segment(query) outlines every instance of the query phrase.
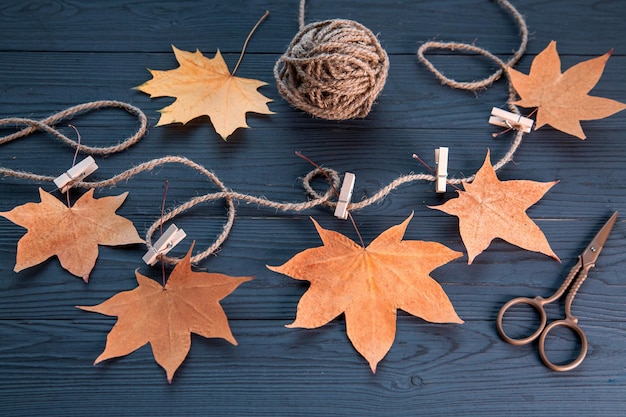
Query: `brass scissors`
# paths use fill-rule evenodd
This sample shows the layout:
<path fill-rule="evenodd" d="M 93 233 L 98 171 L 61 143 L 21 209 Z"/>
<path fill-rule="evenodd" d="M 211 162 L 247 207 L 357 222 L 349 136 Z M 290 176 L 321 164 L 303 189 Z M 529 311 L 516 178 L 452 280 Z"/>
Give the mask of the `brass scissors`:
<path fill-rule="evenodd" d="M 525 345 L 539 338 L 538 345 L 539 355 L 546 366 L 555 371 L 566 371 L 576 368 L 585 358 L 588 347 L 587 339 L 583 331 L 578 324 L 578 319 L 571 314 L 571 305 L 578 290 L 586 278 L 590 268 L 594 267 L 597 259 L 617 219 L 618 212 L 615 212 L 591 241 L 585 250 L 578 256 L 578 260 L 571 270 L 558 290 L 548 298 L 537 296 L 533 298 L 522 297 L 514 298 L 502 306 L 497 317 L 497 329 L 503 340 L 513 345 Z M 580 351 L 577 357 L 569 363 L 563 364 L 555 364 L 548 359 L 545 350 L 545 338 L 555 327 L 567 327 L 577 334 L 581 343 Z M 540 317 L 540 324 L 534 333 L 527 337 L 517 339 L 509 337 L 505 332 L 502 324 L 504 315 L 511 307 L 520 304 L 528 304 L 536 309 Z M 547 325 L 547 318 L 544 306 L 560 298 L 569 288 L 564 305 L 565 318 L 554 321 Z"/>

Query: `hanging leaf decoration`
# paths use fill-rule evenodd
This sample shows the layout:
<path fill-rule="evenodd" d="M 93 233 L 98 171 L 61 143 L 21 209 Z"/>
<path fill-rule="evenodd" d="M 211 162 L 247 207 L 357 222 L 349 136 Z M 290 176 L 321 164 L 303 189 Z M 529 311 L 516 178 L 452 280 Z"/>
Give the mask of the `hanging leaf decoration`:
<path fill-rule="evenodd" d="M 95 364 L 108 359 L 127 355 L 150 342 L 156 362 L 165 369 L 168 382 L 172 382 L 174 374 L 188 354 L 191 344 L 191 332 L 207 338 L 222 338 L 237 346 L 237 343 L 230 329 L 226 315 L 219 301 L 234 291 L 240 284 L 252 280 L 252 277 L 232 277 L 222 274 L 192 271 L 190 262 L 193 244 L 185 257 L 176 265 L 164 286 L 136 271 L 138 287 L 130 291 L 122 292 L 95 306 L 77 306 L 81 309 L 110 316 L 115 316 L 119 319 L 108 335 L 105 350 L 96 359 Z"/>
<path fill-rule="evenodd" d="M 462 323 L 444 290 L 429 274 L 433 270 L 461 256 L 459 252 L 454 251 L 439 243 L 408 240 L 401 240 L 412 215 L 401 224 L 391 227 L 380 235 L 365 249 L 342 234 L 322 228 L 314 219 L 314 224 L 323 242 L 323 246 L 306 250 L 296 255 L 282 266 L 267 266 L 270 270 L 287 275 L 295 279 L 309 281 L 311 285 L 298 304 L 296 320 L 286 327 L 318 328 L 328 323 L 344 312 L 346 323 L 347 335 L 358 352 L 369 362 L 372 372 L 376 371 L 377 364 L 391 348 L 396 332 L 396 310 L 400 309 L 431 322 L 444 323 Z"/>
<path fill-rule="evenodd" d="M 601 56 L 577 64 L 561 74 L 561 63 L 555 41 L 551 41 L 549 45 L 533 60 L 529 74 L 526 75 L 512 68 L 508 69 L 509 76 L 514 87 L 521 99 L 513 103 L 522 107 L 537 107 L 537 112 L 535 130 L 547 124 L 563 132 L 577 137 L 584 140 L 586 137 L 582 129 L 580 121 L 606 118 L 626 108 L 626 104 L 611 99 L 587 95 L 590 90 L 596 85 L 602 75 L 607 61 L 612 54 L 612 50 Z"/>
<path fill-rule="evenodd" d="M 93 198 L 94 189 L 90 189 L 76 201 L 73 207 L 68 206 L 50 194 L 39 188 L 41 203 L 26 203 L 0 215 L 29 231 L 18 241 L 15 272 L 40 264 L 52 256 L 57 256 L 63 268 L 87 282 L 98 256 L 98 245 L 116 246 L 143 242 L 131 221 L 114 213 L 125 201 L 128 192 L 117 196 L 105 197 L 98 199 Z"/>
<path fill-rule="evenodd" d="M 458 198 L 454 198 L 439 206 L 430 207 L 458 217 L 461 237 L 468 252 L 468 264 L 471 264 L 475 257 L 484 251 L 495 238 L 500 238 L 523 249 L 539 252 L 560 260 L 552 250 L 545 236 L 541 230 L 526 213 L 526 210 L 540 200 L 550 188 L 554 186 L 558 181 L 544 183 L 525 180 L 519 180 L 499 181 L 490 161 L 490 155 L 488 151 L 484 163 L 471 183 L 463 183 L 464 191 L 458 191 Z"/>

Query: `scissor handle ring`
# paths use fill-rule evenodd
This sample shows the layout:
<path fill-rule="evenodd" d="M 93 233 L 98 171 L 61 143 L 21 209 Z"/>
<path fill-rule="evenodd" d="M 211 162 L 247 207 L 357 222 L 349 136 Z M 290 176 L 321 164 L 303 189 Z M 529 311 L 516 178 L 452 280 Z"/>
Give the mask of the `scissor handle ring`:
<path fill-rule="evenodd" d="M 582 363 L 586 355 L 588 348 L 588 344 L 586 336 L 575 319 L 565 318 L 567 319 L 558 320 L 551 323 L 545 328 L 539 339 L 539 353 L 542 360 L 547 367 L 555 371 L 559 371 L 560 372 L 572 370 Z M 581 344 L 580 352 L 574 360 L 566 364 L 558 365 L 551 362 L 547 357 L 545 350 L 545 341 L 546 337 L 551 330 L 556 327 L 566 327 L 574 331 L 579 337 Z"/>
<path fill-rule="evenodd" d="M 546 325 L 547 321 L 546 313 L 541 302 L 542 298 L 536 299 L 538 298 L 533 299 L 525 297 L 519 297 L 511 300 L 502 306 L 498 314 L 496 323 L 498 332 L 503 340 L 512 345 L 525 345 L 537 339 L 544 329 Z M 518 339 L 509 337 L 504 330 L 502 322 L 503 322 L 503 318 L 507 310 L 513 306 L 519 304 L 527 304 L 532 306 L 539 313 L 540 319 L 540 323 L 536 331 L 527 337 Z"/>

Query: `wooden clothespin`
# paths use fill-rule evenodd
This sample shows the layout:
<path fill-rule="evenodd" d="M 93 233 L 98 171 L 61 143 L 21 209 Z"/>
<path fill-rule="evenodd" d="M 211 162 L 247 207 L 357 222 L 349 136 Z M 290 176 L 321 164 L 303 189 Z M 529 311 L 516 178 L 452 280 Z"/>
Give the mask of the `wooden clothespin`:
<path fill-rule="evenodd" d="M 435 150 L 436 176 L 435 184 L 437 193 L 445 193 L 447 185 L 447 175 L 448 159 L 449 147 L 440 147 Z"/>
<path fill-rule="evenodd" d="M 351 200 L 352 195 L 355 182 L 355 174 L 349 172 L 345 172 L 344 178 L 335 211 L 334 216 L 344 220 L 348 218 L 348 210 L 347 208 Z"/>
<path fill-rule="evenodd" d="M 516 130 L 520 130 L 526 133 L 530 133 L 534 122 L 533 120 L 507 111 L 499 108 L 493 107 L 491 113 L 489 120 L 490 124 L 507 128 Z"/>
<path fill-rule="evenodd" d="M 181 241 L 187 236 L 183 229 L 178 229 L 173 223 L 169 227 L 157 241 L 146 253 L 142 258 L 145 263 L 151 266 L 155 264 L 160 256 L 166 254 Z"/>
<path fill-rule="evenodd" d="M 64 193 L 75 183 L 83 179 L 99 168 L 92 157 L 88 156 L 80 162 L 58 177 L 54 181 L 55 185 Z"/>

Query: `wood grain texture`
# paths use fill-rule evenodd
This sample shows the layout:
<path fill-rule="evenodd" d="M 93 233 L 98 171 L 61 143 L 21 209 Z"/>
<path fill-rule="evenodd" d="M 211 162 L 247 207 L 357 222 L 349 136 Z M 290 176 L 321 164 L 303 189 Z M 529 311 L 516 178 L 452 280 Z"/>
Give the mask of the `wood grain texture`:
<path fill-rule="evenodd" d="M 310 331 L 287 329 L 274 321 L 235 321 L 231 328 L 240 345 L 236 347 L 222 341 L 193 337 L 190 354 L 179 370 L 171 387 L 165 383 L 163 372 L 154 361 L 149 348 L 143 348 L 124 358 L 92 366 L 90 362 L 80 359 L 77 354 L 94 357 L 99 353 L 112 320 L 35 321 L 4 324 L 2 329 L 11 333 L 0 355 L 4 376 L 14 383 L 3 388 L 0 398 L 10 404 L 9 415 L 26 415 L 35 401 L 45 403 L 48 412 L 61 408 L 66 415 L 79 416 L 87 412 L 104 416 L 157 414 L 294 416 L 325 415 L 394 415 L 398 416 L 472 414 L 478 409 L 482 415 L 531 414 L 539 411 L 563 416 L 564 398 L 576 391 L 577 395 L 566 402 L 582 415 L 609 415 L 626 404 L 622 395 L 623 375 L 617 375 L 612 361 L 602 360 L 605 356 L 619 357 L 626 354 L 623 344 L 616 340 L 625 330 L 623 324 L 587 326 L 587 334 L 592 338 L 608 332 L 616 336 L 600 348 L 591 347 L 589 357 L 581 367 L 567 374 L 557 374 L 535 364 L 539 360 L 534 348 L 504 347 L 491 328 L 485 328 L 481 322 L 469 322 L 461 326 L 425 324 L 414 318 L 399 318 L 397 340 L 375 376 L 348 343 L 343 324 L 333 323 L 321 329 Z M 73 407 L 61 403 L 71 391 Z M 26 391 L 37 391 L 37 398 L 20 395 Z M 605 389 L 596 391 L 593 387 L 602 385 Z"/>
<path fill-rule="evenodd" d="M 11 35 L 0 39 L 0 50 L 26 51 L 131 52 L 168 52 L 171 43 L 180 48 L 196 48 L 238 53 L 247 33 L 264 11 L 269 10 L 271 15 L 248 48 L 250 52 L 273 53 L 284 50 L 297 30 L 297 7 L 292 0 L 256 0 L 200 2 L 190 1 L 181 2 L 133 0 L 93 1 L 89 0 L 42 2 L 27 0 L 3 2 L 0 11 L 4 32 Z M 319 0 L 307 4 L 306 22 L 338 18 L 352 19 L 362 23 L 379 35 L 385 49 L 394 54 L 413 54 L 421 42 L 434 38 L 481 44 L 496 54 L 507 54 L 518 44 L 518 33 L 509 16 L 491 2 L 478 0 L 408 1 L 381 2 L 376 0 L 362 0 L 357 4 L 347 1 Z M 565 54 L 585 54 L 600 46 L 626 50 L 626 40 L 619 35 L 626 6 L 621 0 L 602 0 L 576 7 L 568 0 L 531 0 L 515 4 L 526 18 L 534 40 L 561 34 Z M 538 43 L 530 45 L 529 53 L 537 53 L 544 48 Z"/>
<path fill-rule="evenodd" d="M 93 366 L 116 319 L 82 311 L 74 305 L 92 305 L 135 286 L 134 270 L 160 280 L 160 268 L 149 268 L 140 261 L 145 246 L 103 247 L 88 285 L 63 271 L 56 259 L 14 274 L 16 242 L 26 231 L 0 217 L 0 416 L 210 415 L 215 416 L 431 416 L 622 415 L 626 405 L 626 279 L 626 221 L 619 220 L 597 264 L 582 287 L 572 307 L 589 339 L 589 355 L 578 369 L 558 375 L 542 365 L 535 346 L 513 347 L 499 340 L 494 320 L 501 305 L 514 296 L 548 296 L 556 289 L 582 249 L 614 210 L 626 214 L 626 112 L 582 125 L 589 138 L 583 142 L 547 127 L 526 136 L 514 159 L 498 173 L 500 179 L 560 180 L 528 214 L 543 230 L 562 263 L 497 240 L 468 267 L 466 256 L 434 271 L 465 325 L 434 325 L 399 311 L 396 340 L 374 376 L 347 339 L 343 316 L 317 330 L 287 329 L 307 284 L 267 270 L 266 265 L 280 265 L 297 252 L 321 244 L 309 217 L 356 240 L 351 224 L 334 218 L 327 208 L 284 213 L 238 201 L 234 230 L 216 255 L 200 263 L 197 268 L 226 274 L 255 276 L 222 302 L 239 345 L 194 336 L 191 351 L 170 386 L 147 346 L 130 355 Z M 75 104 L 109 98 L 132 103 L 146 112 L 150 125 L 148 136 L 128 151 L 96 160 L 100 168 L 91 178 L 101 180 L 145 161 L 170 154 L 185 156 L 211 169 L 232 190 L 286 202 L 307 201 L 300 179 L 313 168 L 293 153 L 298 150 L 327 167 L 356 173 L 354 200 L 365 199 L 400 175 L 426 170 L 410 157 L 413 152 L 432 164 L 434 147 L 450 146 L 450 175 L 459 179 L 477 171 L 489 147 L 494 162 L 506 152 L 513 136 L 490 137 L 500 129 L 487 124 L 489 110 L 506 104 L 506 82 L 502 80 L 476 94 L 445 88 L 415 59 L 418 46 L 431 39 L 476 43 L 506 60 L 519 43 L 518 31 L 509 17 L 490 0 L 392 1 L 309 0 L 307 22 L 339 17 L 357 20 L 373 30 L 390 56 L 390 72 L 385 88 L 367 119 L 339 122 L 318 120 L 291 108 L 277 93 L 271 69 L 297 30 L 295 0 L 169 1 L 125 0 L 103 1 L 12 1 L 0 3 L 0 116 L 42 118 Z M 269 82 L 260 92 L 272 99 L 273 116 L 247 115 L 251 129 L 240 129 L 225 142 L 215 133 L 207 117 L 183 125 L 154 128 L 161 109 L 174 99 L 153 99 L 131 88 L 149 79 L 147 68 L 165 70 L 177 66 L 170 45 L 211 56 L 219 48 L 232 69 L 247 32 L 266 9 L 271 13 L 253 37 L 237 75 Z M 626 102 L 626 39 L 623 35 L 626 1 L 514 0 L 532 32 L 528 52 L 516 67 L 526 73 L 534 57 L 554 38 L 565 68 L 615 48 L 602 78 L 591 93 Z M 403 185 L 381 202 L 353 213 L 366 243 L 415 212 L 404 238 L 436 241 L 463 252 L 457 219 L 427 207 L 454 197 L 454 190 L 438 196 L 430 182 Z M 165 166 L 108 189 L 96 190 L 96 197 L 130 192 L 118 213 L 132 220 L 141 236 L 158 217 L 165 180 L 169 182 L 167 208 L 216 189 L 207 179 L 183 166 Z M 0 147 L 0 166 L 55 176 L 69 167 L 74 152 L 47 134 L 38 133 Z M 109 109 L 80 115 L 58 125 L 65 134 L 74 135 L 68 123 L 78 127 L 84 144 L 104 146 L 116 143 L 135 132 L 137 120 L 122 111 Z M 194 239 L 198 250 L 211 244 L 226 218 L 223 201 L 197 206 L 175 221 L 190 237 L 173 252 L 180 257 Z M 468 81 L 487 76 L 495 67 L 479 57 L 439 52 L 432 55 L 433 62 L 449 76 Z M 37 199 L 37 187 L 52 191 L 54 186 L 0 177 L 0 212 Z M 553 348 L 556 359 L 567 359 L 573 343 L 569 334 L 559 334 Z M 535 316 L 519 310 L 510 326 L 516 331 Z M 558 318 L 563 308 L 554 305 L 548 315 Z M 0 136 L 15 131 L 15 127 L 1 127 Z M 327 185 L 321 179 L 314 184 L 322 192 Z"/>

